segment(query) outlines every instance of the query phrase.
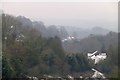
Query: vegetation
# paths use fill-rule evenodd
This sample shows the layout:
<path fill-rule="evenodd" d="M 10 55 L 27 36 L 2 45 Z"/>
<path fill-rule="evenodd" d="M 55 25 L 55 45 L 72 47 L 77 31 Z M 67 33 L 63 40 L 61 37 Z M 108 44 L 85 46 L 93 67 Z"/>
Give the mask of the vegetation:
<path fill-rule="evenodd" d="M 34 29 L 35 25 L 33 27 L 33 22 L 29 20 L 28 19 L 29 24 L 26 23 L 26 24 L 16 17 L 10 15 L 2 14 L 2 21 L 3 19 L 2 26 L 3 26 L 2 29 L 3 32 L 2 37 L 2 49 L 3 47 L 2 56 L 3 56 L 2 61 L 2 77 L 5 78 L 19 78 L 29 76 L 34 76 L 41 77 L 45 74 L 50 75 L 56 75 L 64 77 L 69 74 L 74 75 L 75 72 L 82 73 L 88 71 L 90 71 L 92 65 L 89 62 L 87 58 L 86 54 L 81 53 L 71 54 L 66 54 L 66 52 L 64 52 L 61 41 L 59 37 L 60 36 L 54 36 L 47 38 L 43 36 L 38 29 Z M 109 55 L 107 60 L 99 65 L 96 66 L 100 67 L 98 68 L 110 76 L 112 75 L 113 76 L 117 74 L 115 70 L 116 70 L 118 61 L 116 61 L 118 53 L 117 46 L 111 46 L 107 51 L 108 55 Z M 38 23 L 42 25 L 38 25 L 36 26 L 42 27 L 45 25 L 40 23 Z M 104 45 L 103 45 L 101 50 L 106 51 L 104 48 Z M 107 63 L 107 68 L 106 66 Z"/>

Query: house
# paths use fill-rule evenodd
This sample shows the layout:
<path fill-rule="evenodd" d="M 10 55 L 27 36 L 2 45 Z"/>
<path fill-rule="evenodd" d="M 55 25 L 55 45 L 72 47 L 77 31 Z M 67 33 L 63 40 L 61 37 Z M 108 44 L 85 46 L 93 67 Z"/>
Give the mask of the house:
<path fill-rule="evenodd" d="M 107 54 L 105 53 L 103 53 L 96 51 L 93 53 L 89 53 L 87 54 L 88 58 L 89 59 L 90 59 L 94 60 L 94 64 L 96 64 L 100 62 L 98 61 L 105 60 L 107 58 Z"/>

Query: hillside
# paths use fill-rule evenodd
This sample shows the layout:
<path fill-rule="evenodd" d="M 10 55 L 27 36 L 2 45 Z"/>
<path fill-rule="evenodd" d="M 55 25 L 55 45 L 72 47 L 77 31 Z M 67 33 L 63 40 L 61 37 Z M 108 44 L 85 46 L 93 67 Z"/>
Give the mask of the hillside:
<path fill-rule="evenodd" d="M 69 35 L 73 36 L 80 40 L 81 39 L 88 37 L 90 34 L 99 35 L 105 35 L 109 33 L 110 31 L 104 28 L 97 26 L 94 27 L 90 29 L 85 29 L 77 27 L 72 27 L 68 26 L 68 28 L 66 25 L 66 29 Z"/>
<path fill-rule="evenodd" d="M 110 77 L 116 77 L 117 73 L 116 74 L 117 64 L 117 57 L 118 53 L 117 47 L 118 49 L 117 42 L 117 33 L 111 32 L 106 35 L 91 35 L 83 39 L 79 40 L 69 35 L 64 27 L 58 28 L 56 26 L 52 25 L 48 27 L 46 27 L 43 23 L 39 21 L 33 22 L 29 19 L 24 17 L 17 17 L 10 15 L 6 14 L 2 14 L 2 55 L 0 55 L 2 58 L 2 77 L 3 79 L 10 78 L 24 78 L 33 77 L 42 78 L 50 75 L 55 78 L 62 77 L 71 77 L 68 75 L 71 75 L 79 79 L 80 75 L 84 77 L 90 77 L 93 73 L 91 70 L 92 67 L 97 68 L 98 66 L 98 70 L 106 74 L 105 75 L 105 76 Z M 107 53 L 108 57 L 105 61 L 100 63 L 100 65 L 93 65 L 91 61 L 89 60 L 88 59 L 85 53 L 90 52 L 95 52 L 93 51 L 97 49 L 99 51 Z M 69 40 L 62 42 L 62 38 L 63 39 L 67 37 Z M 106 66 L 107 63 L 107 68 Z"/>
<path fill-rule="evenodd" d="M 114 32 L 111 32 L 105 35 L 93 35 L 93 34 L 88 36 L 88 37 L 85 38 L 80 40 L 80 41 L 76 39 L 77 40 L 68 41 L 63 43 L 63 46 L 66 52 L 74 52 L 72 53 L 81 52 L 93 52 L 97 50 L 98 50 L 99 52 L 104 45 L 106 51 L 108 49 L 110 45 L 117 45 L 118 43 L 118 34 Z"/>

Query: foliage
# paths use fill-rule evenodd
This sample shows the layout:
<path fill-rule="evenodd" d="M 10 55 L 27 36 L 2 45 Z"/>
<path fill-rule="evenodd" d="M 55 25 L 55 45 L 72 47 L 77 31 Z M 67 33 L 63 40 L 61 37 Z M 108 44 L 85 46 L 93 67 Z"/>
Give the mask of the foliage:
<path fill-rule="evenodd" d="M 65 77 L 65 75 L 72 74 L 74 74 L 74 72 L 78 72 L 81 73 L 90 70 L 92 65 L 89 62 L 86 55 L 82 53 L 70 54 L 66 55 L 66 54 L 63 49 L 61 41 L 59 37 L 54 35 L 54 36 L 47 38 L 43 37 L 39 30 L 38 30 L 33 27 L 42 27 L 42 29 L 46 29 L 43 27 L 45 27 L 43 23 L 39 23 L 35 24 L 38 26 L 33 25 L 33 22 L 28 19 L 24 18 L 25 19 L 18 18 L 20 17 L 15 17 L 10 15 L 2 14 L 2 21 L 3 19 L 2 26 L 3 33 L 2 36 L 2 51 L 3 55 L 2 62 L 2 77 L 5 78 L 13 78 L 24 77 L 27 75 L 40 77 L 44 75 L 44 74 L 53 75 L 59 75 Z M 84 43 L 79 43 L 85 47 L 81 47 L 85 50 L 82 51 L 86 52 L 87 50 L 91 50 L 97 49 L 96 45 L 101 48 L 101 51 L 106 52 L 108 56 L 107 60 L 105 62 L 101 62 L 100 65 L 97 65 L 100 70 L 111 76 L 113 74 L 114 74 L 113 77 L 116 73 L 117 67 L 117 63 L 118 63 L 116 59 L 117 59 L 118 52 L 117 46 L 112 46 L 108 49 L 105 48 L 106 46 L 104 43 L 102 47 L 101 44 L 101 42 L 99 42 L 102 38 L 95 36 L 93 37 L 96 39 L 90 38 L 81 41 Z M 75 43 L 79 46 L 78 42 Z M 71 50 L 73 50 L 72 47 Z"/>

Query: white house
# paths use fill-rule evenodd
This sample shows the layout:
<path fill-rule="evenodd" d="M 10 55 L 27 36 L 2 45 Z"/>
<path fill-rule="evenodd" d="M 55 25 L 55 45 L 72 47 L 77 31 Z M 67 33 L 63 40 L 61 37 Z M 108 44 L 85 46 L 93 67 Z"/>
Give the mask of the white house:
<path fill-rule="evenodd" d="M 98 51 L 93 52 L 95 53 L 89 53 L 87 54 L 88 58 L 89 59 L 90 59 L 94 60 L 94 64 L 100 63 L 98 62 L 107 58 L 107 54 L 105 53 L 98 53 Z"/>

